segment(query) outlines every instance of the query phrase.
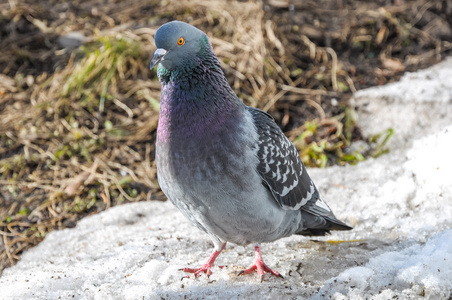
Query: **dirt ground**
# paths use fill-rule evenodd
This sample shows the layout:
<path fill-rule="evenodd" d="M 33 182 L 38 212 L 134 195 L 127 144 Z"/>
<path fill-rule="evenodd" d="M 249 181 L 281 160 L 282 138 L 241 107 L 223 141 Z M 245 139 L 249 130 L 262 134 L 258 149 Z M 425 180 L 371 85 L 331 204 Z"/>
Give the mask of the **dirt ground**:
<path fill-rule="evenodd" d="M 357 90 L 398 80 L 404 72 L 413 71 L 433 65 L 452 53 L 452 1 L 353 1 L 349 0 L 301 1 L 148 1 L 142 0 L 112 1 L 92 0 L 86 1 L 10 0 L 0 5 L 0 270 L 16 262 L 24 250 L 38 243 L 52 230 L 74 226 L 79 219 L 125 202 L 166 199 L 158 187 L 154 162 L 154 140 L 158 117 L 160 84 L 148 65 L 154 49 L 153 36 L 159 25 L 174 19 L 186 21 L 205 31 L 209 36 L 232 87 L 245 103 L 269 111 L 299 149 L 304 162 L 310 166 L 355 163 L 369 156 L 384 154 L 383 143 L 372 143 L 374 137 L 363 137 L 355 123 L 356 114 L 347 101 Z M 359 139 L 369 146 L 364 151 L 352 151 L 350 145 Z"/>

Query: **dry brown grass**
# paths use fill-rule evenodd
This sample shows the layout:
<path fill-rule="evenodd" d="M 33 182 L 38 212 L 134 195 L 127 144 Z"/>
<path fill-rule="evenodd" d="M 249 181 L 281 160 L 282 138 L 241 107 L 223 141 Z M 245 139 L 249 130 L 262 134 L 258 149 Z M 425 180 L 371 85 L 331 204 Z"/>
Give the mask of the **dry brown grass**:
<path fill-rule="evenodd" d="M 184 20 L 207 32 L 232 87 L 247 104 L 269 111 L 297 144 L 306 163 L 312 165 L 323 165 L 328 161 L 358 161 L 360 157 L 346 152 L 351 140 L 362 139 L 354 123 L 354 113 L 347 105 L 347 100 L 357 89 L 394 80 L 405 71 L 425 67 L 442 59 L 451 49 L 450 15 L 445 10 L 445 2 L 407 1 L 380 7 L 377 2 L 341 1 L 324 1 L 321 8 L 312 3 L 302 2 L 291 7 L 287 1 L 246 2 L 224 1 L 157 1 L 133 0 L 104 4 L 97 0 L 83 1 L 83 3 L 10 0 L 0 5 L 0 270 L 18 261 L 22 251 L 38 243 L 51 230 L 74 226 L 80 218 L 124 202 L 165 199 L 157 184 L 154 160 L 154 140 L 158 117 L 159 84 L 154 73 L 148 70 L 150 56 L 154 49 L 153 36 L 158 26 L 172 19 Z M 87 37 L 82 48 L 70 52 L 57 45 L 58 37 L 72 31 L 80 31 Z"/>

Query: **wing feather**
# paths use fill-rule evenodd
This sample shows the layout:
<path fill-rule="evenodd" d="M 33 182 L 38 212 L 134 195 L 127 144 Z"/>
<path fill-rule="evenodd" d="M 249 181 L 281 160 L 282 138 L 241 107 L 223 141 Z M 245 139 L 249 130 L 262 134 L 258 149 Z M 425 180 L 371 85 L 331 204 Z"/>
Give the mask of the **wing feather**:
<path fill-rule="evenodd" d="M 249 110 L 253 117 L 259 138 L 257 153 L 259 159 L 259 163 L 257 169 L 261 177 L 263 182 L 271 192 L 277 202 L 283 209 L 292 210 L 296 210 L 300 209 L 309 215 L 305 215 L 307 226 L 311 230 L 300 232 L 300 234 L 324 234 L 331 229 L 338 230 L 350 230 L 352 228 L 336 218 L 331 210 L 326 203 L 320 197 L 319 193 L 300 158 L 298 152 L 295 147 L 276 124 L 271 116 L 264 112 L 258 109 L 249 107 Z"/>
<path fill-rule="evenodd" d="M 258 171 L 263 181 L 267 186 L 280 206 L 285 209 L 294 210 L 298 210 L 317 194 L 317 189 L 308 174 L 303 164 L 295 147 L 284 134 L 274 121 L 271 116 L 264 112 L 255 108 L 248 108 L 253 117 L 257 130 L 259 138 L 258 143 L 258 150 L 257 154 L 259 159 Z"/>

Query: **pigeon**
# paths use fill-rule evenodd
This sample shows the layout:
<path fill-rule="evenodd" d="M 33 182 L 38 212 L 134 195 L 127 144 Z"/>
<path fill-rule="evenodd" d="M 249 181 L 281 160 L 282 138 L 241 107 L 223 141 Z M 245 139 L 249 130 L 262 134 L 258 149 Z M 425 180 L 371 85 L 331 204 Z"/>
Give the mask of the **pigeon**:
<path fill-rule="evenodd" d="M 179 21 L 173 21 L 160 26 L 155 34 L 156 50 L 150 66 L 152 70 L 157 64 L 157 75 L 161 84 L 161 99 L 156 141 L 156 162 L 159 185 L 166 196 L 181 212 L 193 224 L 209 236 L 215 247 L 206 263 L 198 268 L 184 268 L 184 272 L 193 273 L 196 278 L 203 273 L 210 277 L 216 259 L 228 242 L 240 245 L 255 244 L 255 259 L 252 265 L 237 275 L 247 274 L 256 270 L 262 283 L 266 272 L 281 278 L 280 273 L 267 266 L 263 260 L 259 245 L 296 234 L 307 236 L 322 236 L 333 230 L 348 230 L 353 229 L 337 219 L 327 204 L 322 199 L 300 158 L 296 149 L 269 114 L 259 109 L 247 106 L 240 100 L 229 85 L 206 34 L 192 25 Z"/>

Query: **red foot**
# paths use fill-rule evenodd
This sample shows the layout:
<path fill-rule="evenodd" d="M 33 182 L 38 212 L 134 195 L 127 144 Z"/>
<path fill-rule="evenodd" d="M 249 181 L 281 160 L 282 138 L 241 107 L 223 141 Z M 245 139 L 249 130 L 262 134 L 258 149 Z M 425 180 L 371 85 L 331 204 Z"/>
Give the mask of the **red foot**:
<path fill-rule="evenodd" d="M 215 260 L 221 252 L 221 251 L 225 249 L 226 243 L 225 243 L 219 251 L 215 250 L 212 252 L 207 261 L 205 264 L 198 268 L 184 268 L 183 270 L 184 272 L 193 273 L 196 279 L 202 273 L 204 272 L 207 276 L 208 277 L 212 274 L 211 269 L 214 265 Z M 189 278 L 189 276 L 185 276 L 182 278 Z M 221 269 L 224 266 L 220 266 Z"/>
<path fill-rule="evenodd" d="M 250 267 L 245 270 L 240 271 L 237 276 L 244 274 L 248 274 L 252 272 L 257 269 L 257 273 L 259 274 L 261 278 L 261 282 L 264 280 L 265 274 L 264 272 L 270 273 L 275 276 L 282 278 L 284 277 L 278 272 L 271 269 L 265 264 L 263 260 L 261 255 L 259 246 L 255 246 L 255 257 L 254 264 Z"/>

